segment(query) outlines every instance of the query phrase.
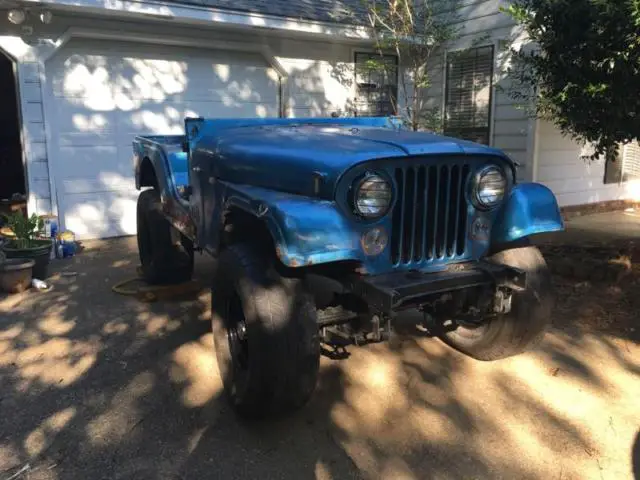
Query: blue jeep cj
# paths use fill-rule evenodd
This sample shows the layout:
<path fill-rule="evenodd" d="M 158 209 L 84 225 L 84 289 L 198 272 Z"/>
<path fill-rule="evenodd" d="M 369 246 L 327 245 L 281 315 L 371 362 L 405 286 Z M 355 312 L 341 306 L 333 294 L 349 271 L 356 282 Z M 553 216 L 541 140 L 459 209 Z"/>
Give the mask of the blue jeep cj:
<path fill-rule="evenodd" d="M 533 183 L 516 184 L 514 163 L 498 149 L 431 134 L 407 131 L 390 118 L 262 119 L 185 119 L 186 136 L 138 136 L 134 143 L 136 184 L 141 191 L 137 209 L 139 252 L 145 279 L 152 284 L 185 282 L 192 276 L 194 251 L 205 251 L 218 259 L 212 282 L 212 327 L 218 364 L 228 397 L 238 412 L 248 416 L 268 415 L 299 407 L 309 398 L 315 387 L 322 343 L 335 348 L 388 339 L 393 335 L 394 318 L 402 311 L 416 309 L 423 313 L 421 327 L 464 353 L 481 360 L 494 360 L 521 353 L 542 337 L 552 310 L 549 275 L 542 255 L 529 241 L 531 235 L 564 229 L 555 197 L 545 186 Z"/>

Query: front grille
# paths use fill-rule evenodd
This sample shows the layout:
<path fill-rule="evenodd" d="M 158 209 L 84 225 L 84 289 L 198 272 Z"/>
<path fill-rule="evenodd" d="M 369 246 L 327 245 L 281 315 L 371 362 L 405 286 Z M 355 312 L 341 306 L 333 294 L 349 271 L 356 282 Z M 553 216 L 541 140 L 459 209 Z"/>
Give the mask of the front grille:
<path fill-rule="evenodd" d="M 465 194 L 465 186 L 471 170 L 468 164 L 448 164 L 433 166 L 426 165 L 396 168 L 394 172 L 398 196 L 392 214 L 391 251 L 391 259 L 394 265 L 425 262 L 464 256 L 466 243 L 468 206 Z"/>

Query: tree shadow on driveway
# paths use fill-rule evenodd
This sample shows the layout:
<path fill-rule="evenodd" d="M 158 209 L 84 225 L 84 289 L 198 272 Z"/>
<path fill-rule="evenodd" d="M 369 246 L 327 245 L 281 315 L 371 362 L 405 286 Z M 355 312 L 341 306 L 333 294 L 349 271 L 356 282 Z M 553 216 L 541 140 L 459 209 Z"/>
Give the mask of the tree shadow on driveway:
<path fill-rule="evenodd" d="M 350 358 L 338 362 L 323 357 L 317 393 L 306 407 L 288 417 L 260 422 L 240 421 L 230 410 L 222 394 L 209 327 L 209 296 L 206 288 L 188 301 L 147 303 L 113 294 L 110 286 L 134 274 L 137 260 L 132 239 L 120 239 L 89 246 L 81 255 L 56 267 L 76 274 L 54 276 L 54 291 L 0 298 L 0 478 L 4 479 L 22 470 L 21 477 L 32 479 L 352 478 L 627 478 L 633 475 L 629 452 L 638 428 L 638 345 L 628 345 L 629 350 L 618 348 L 616 339 L 569 329 L 554 328 L 536 351 L 493 364 L 473 361 L 433 339 L 404 335 L 398 349 L 382 344 L 351 350 Z M 211 263 L 198 261 L 197 277 L 207 285 Z"/>

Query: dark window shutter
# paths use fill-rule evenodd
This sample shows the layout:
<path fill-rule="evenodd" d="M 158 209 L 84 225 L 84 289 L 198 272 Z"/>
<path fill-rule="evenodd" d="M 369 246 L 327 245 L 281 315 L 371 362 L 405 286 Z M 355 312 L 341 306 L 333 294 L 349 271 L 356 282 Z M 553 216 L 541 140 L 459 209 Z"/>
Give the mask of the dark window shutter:
<path fill-rule="evenodd" d="M 494 51 L 493 46 L 486 46 L 453 53 L 448 56 L 446 76 L 445 109 L 445 118 L 444 131 L 446 135 L 485 144 L 490 144 L 491 107 L 493 91 L 493 67 Z"/>
<path fill-rule="evenodd" d="M 632 143 L 625 145 L 623 154 L 622 177 L 623 181 L 628 181 L 640 178 L 640 143 L 636 142 L 632 142 Z"/>
<path fill-rule="evenodd" d="M 616 158 L 607 160 L 605 166 L 604 184 L 619 183 L 640 178 L 640 143 L 633 142 L 620 147 L 619 152 Z"/>

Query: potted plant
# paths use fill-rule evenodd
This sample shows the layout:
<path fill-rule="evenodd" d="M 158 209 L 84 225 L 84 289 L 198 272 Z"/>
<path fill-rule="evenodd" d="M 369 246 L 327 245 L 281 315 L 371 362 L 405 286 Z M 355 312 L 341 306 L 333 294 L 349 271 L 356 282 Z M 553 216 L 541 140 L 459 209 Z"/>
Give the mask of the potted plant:
<path fill-rule="evenodd" d="M 34 259 L 24 259 L 16 258 L 7 260 L 4 252 L 0 249 L 0 290 L 6 291 L 10 293 L 18 293 L 25 290 L 30 286 L 32 279 L 32 269 L 35 264 Z M 0 238 L 0 246 L 2 246 L 2 241 Z"/>
<path fill-rule="evenodd" d="M 8 259 L 32 259 L 36 262 L 33 268 L 33 278 L 44 279 L 47 277 L 47 273 L 52 245 L 51 239 L 37 238 L 39 232 L 43 230 L 44 224 L 43 219 L 34 214 L 29 217 L 23 216 L 21 213 L 17 212 L 9 217 L 8 225 L 13 233 L 4 246 L 3 249 Z"/>

